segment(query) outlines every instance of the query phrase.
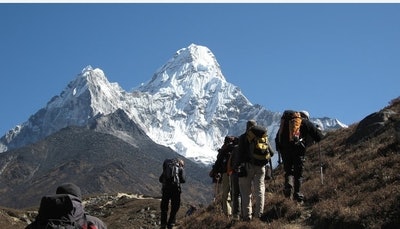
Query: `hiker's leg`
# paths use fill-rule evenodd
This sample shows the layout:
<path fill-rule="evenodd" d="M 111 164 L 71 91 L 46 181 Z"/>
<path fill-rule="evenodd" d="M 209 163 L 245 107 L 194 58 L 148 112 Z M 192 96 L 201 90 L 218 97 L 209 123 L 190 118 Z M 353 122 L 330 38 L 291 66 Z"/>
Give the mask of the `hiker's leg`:
<path fill-rule="evenodd" d="M 239 179 L 236 173 L 235 172 L 230 176 L 231 178 L 231 183 L 232 191 L 231 189 L 232 199 L 232 213 L 234 216 L 238 216 L 239 214 L 239 193 L 240 195 L 239 186 Z"/>
<path fill-rule="evenodd" d="M 168 222 L 168 227 L 169 227 L 173 226 L 176 222 L 176 215 L 180 207 L 181 200 L 180 197 L 181 193 L 181 189 L 179 188 L 178 188 L 172 193 L 171 198 L 171 210 Z"/>
<path fill-rule="evenodd" d="M 256 201 L 256 203 L 254 211 L 254 217 L 256 217 L 260 218 L 263 213 L 264 208 L 265 192 L 265 176 L 266 170 L 265 166 L 258 166 L 252 165 L 253 168 L 255 172 L 254 179 L 254 193 Z"/>
<path fill-rule="evenodd" d="M 222 178 L 222 206 L 224 213 L 224 214 L 228 216 L 232 214 L 232 211 L 230 203 L 230 177 L 227 173 L 223 173 Z"/>
<path fill-rule="evenodd" d="M 302 193 L 301 192 L 301 187 L 303 176 L 303 172 L 305 157 L 303 156 L 298 156 L 294 164 L 294 197 L 296 200 L 300 202 L 303 201 L 304 197 Z"/>
<path fill-rule="evenodd" d="M 163 187 L 161 203 L 160 205 L 161 213 L 161 227 L 165 227 L 167 225 L 167 221 L 168 207 L 170 198 L 170 194 L 167 189 L 164 189 Z"/>
<path fill-rule="evenodd" d="M 293 155 L 288 151 L 284 151 L 286 152 L 282 152 L 282 154 L 284 169 L 285 173 L 284 178 L 285 178 L 284 183 L 284 193 L 285 197 L 290 198 L 291 198 L 292 191 L 293 187 Z"/>
<path fill-rule="evenodd" d="M 252 181 L 254 173 L 250 168 L 249 163 L 246 163 L 245 167 L 247 171 L 247 176 L 243 177 L 239 177 L 239 186 L 241 195 L 242 205 L 242 212 L 243 220 L 250 220 L 251 218 L 252 210 L 251 197 L 252 191 L 251 193 Z"/>

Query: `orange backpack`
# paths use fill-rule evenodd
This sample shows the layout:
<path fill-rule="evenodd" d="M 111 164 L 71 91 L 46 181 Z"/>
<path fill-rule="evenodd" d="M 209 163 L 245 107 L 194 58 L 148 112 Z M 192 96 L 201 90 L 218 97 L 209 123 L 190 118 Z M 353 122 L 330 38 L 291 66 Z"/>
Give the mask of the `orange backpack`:
<path fill-rule="evenodd" d="M 302 122 L 302 118 L 300 112 L 289 110 L 285 110 L 281 118 L 279 134 L 279 140 L 281 143 L 283 138 L 288 139 L 289 142 L 294 143 L 298 143 L 300 140 L 300 127 Z M 285 137 L 284 134 L 288 134 Z M 287 128 L 286 130 L 285 132 L 285 128 Z"/>

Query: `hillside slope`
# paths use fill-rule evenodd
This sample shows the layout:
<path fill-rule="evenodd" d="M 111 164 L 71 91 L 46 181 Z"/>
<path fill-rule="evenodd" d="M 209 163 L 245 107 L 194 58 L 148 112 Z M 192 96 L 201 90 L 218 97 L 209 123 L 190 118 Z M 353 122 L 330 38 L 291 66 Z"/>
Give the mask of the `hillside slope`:
<path fill-rule="evenodd" d="M 152 196 L 160 196 L 161 186 L 158 179 L 162 169 L 163 160 L 180 156 L 169 148 L 156 144 L 149 139 L 136 135 L 136 139 L 141 141 L 139 147 L 134 147 L 126 142 L 112 135 L 101 133 L 82 127 L 67 127 L 35 144 L 0 154 L 0 192 L 1 196 L 0 205 L 13 208 L 24 208 L 37 205 L 43 195 L 52 194 L 61 183 L 72 181 L 80 186 L 84 195 L 93 194 L 110 194 L 118 192 L 132 192 L 138 194 L 144 194 Z M 188 185 L 184 187 L 186 191 L 183 196 L 188 200 L 202 202 L 211 199 L 210 188 L 207 184 L 207 169 L 184 158 L 188 175 Z"/>
<path fill-rule="evenodd" d="M 266 186 L 267 191 L 266 195 L 265 212 L 262 220 L 256 220 L 249 223 L 241 222 L 234 224 L 220 214 L 219 208 L 212 206 L 198 213 L 183 225 L 183 228 L 204 228 L 200 225 L 208 224 L 208 228 L 261 228 L 267 225 L 271 228 L 384 228 L 397 228 L 400 224 L 400 153 L 400 98 L 397 98 L 382 110 L 368 116 L 357 124 L 353 125 L 346 129 L 342 129 L 328 133 L 321 142 L 310 147 L 308 151 L 305 167 L 303 186 L 303 192 L 306 198 L 302 206 L 284 198 L 282 193 L 283 187 L 283 167 L 278 167 L 275 171 L 275 180 L 267 181 Z M 323 184 L 321 184 L 320 165 L 323 169 Z M 321 164 L 319 155 L 321 151 Z"/>

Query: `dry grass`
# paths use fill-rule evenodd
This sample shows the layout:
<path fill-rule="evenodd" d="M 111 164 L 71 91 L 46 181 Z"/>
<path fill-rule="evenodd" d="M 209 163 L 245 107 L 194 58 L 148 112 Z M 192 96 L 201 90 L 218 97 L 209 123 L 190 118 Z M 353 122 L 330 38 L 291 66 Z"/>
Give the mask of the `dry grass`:
<path fill-rule="evenodd" d="M 264 216 L 259 220 L 249 222 L 238 222 L 234 223 L 219 213 L 211 206 L 198 212 L 194 216 L 187 219 L 181 228 L 398 228 L 400 223 L 400 97 L 392 101 L 384 110 L 389 109 L 393 112 L 385 122 L 383 128 L 378 128 L 364 136 L 356 123 L 348 128 L 328 133 L 320 144 L 321 148 L 324 184 L 321 184 L 320 175 L 320 149 L 318 144 L 309 148 L 306 160 L 303 186 L 302 190 L 306 198 L 304 205 L 300 206 L 293 202 L 284 198 L 282 193 L 283 175 L 283 169 L 279 166 L 275 171 L 275 181 L 267 181 L 266 186 L 266 199 Z M 362 136 L 361 140 L 355 141 L 353 136 Z"/>

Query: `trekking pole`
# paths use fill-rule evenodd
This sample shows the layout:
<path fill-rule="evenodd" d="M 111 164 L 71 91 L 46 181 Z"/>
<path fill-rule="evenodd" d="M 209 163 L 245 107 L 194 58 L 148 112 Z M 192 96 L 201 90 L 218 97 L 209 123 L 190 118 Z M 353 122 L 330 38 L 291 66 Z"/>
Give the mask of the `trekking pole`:
<path fill-rule="evenodd" d="M 271 178 L 273 179 L 274 185 L 275 183 L 275 178 L 273 174 L 272 160 L 270 157 L 269 161 L 271 172 Z"/>
<path fill-rule="evenodd" d="M 321 146 L 319 142 L 318 141 L 319 153 L 319 158 L 320 166 L 320 170 L 321 184 L 323 185 L 324 183 L 323 170 L 322 155 L 321 150 Z"/>
<path fill-rule="evenodd" d="M 217 202 L 217 200 L 219 193 L 219 186 L 218 188 L 219 184 L 220 176 L 218 175 L 214 178 L 216 179 L 215 188 L 214 198 L 214 202 Z"/>
<path fill-rule="evenodd" d="M 217 188 L 218 182 L 217 184 L 218 180 L 215 184 L 214 182 L 214 197 L 213 201 L 215 204 L 217 196 L 217 192 L 218 186 Z"/>

